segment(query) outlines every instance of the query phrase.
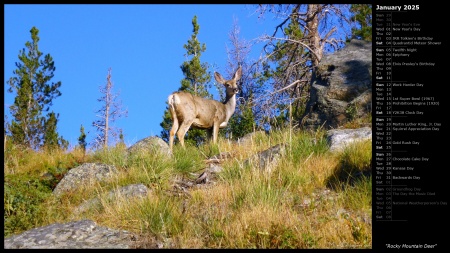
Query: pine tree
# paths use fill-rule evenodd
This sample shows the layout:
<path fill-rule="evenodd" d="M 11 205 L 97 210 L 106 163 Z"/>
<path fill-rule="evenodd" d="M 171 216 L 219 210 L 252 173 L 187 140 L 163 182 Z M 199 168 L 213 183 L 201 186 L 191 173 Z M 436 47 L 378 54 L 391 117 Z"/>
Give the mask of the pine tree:
<path fill-rule="evenodd" d="M 119 140 L 116 145 L 116 147 L 126 148 L 126 146 L 124 138 L 123 130 L 121 128 L 119 131 Z"/>
<path fill-rule="evenodd" d="M 193 30 L 193 34 L 186 44 L 183 46 L 186 50 L 185 56 L 188 60 L 182 63 L 180 67 L 185 77 L 181 81 L 181 86 L 178 91 L 185 91 L 197 96 L 208 98 L 212 98 L 212 95 L 207 91 L 210 87 L 209 83 L 211 79 L 211 75 L 207 72 L 208 67 L 208 63 L 201 63 L 200 59 L 201 55 L 206 49 L 206 45 L 199 42 L 197 38 L 200 27 L 197 22 L 197 18 L 195 15 L 192 20 Z M 197 145 L 205 141 L 206 137 L 206 131 L 192 128 L 187 133 L 185 141 Z M 163 129 L 161 132 L 161 138 L 167 142 L 169 141 L 169 134 L 172 124 L 172 120 L 167 105 L 165 112 L 164 110 L 163 121 L 159 124 Z"/>
<path fill-rule="evenodd" d="M 372 5 L 368 4 L 352 4 L 350 8 L 350 10 L 352 13 L 351 21 L 355 22 L 360 27 L 358 28 L 352 28 L 352 36 L 358 39 L 364 39 L 362 40 L 372 41 Z"/>
<path fill-rule="evenodd" d="M 66 140 L 61 136 L 58 138 L 58 142 L 59 144 L 61 149 L 63 150 L 67 150 L 69 146 L 69 142 Z"/>
<path fill-rule="evenodd" d="M 252 104 L 241 104 L 237 107 L 239 114 L 235 114 L 231 117 L 225 130 L 228 135 L 234 139 L 240 138 L 249 133 L 255 131 L 256 127 L 255 120 L 255 116 L 252 110 Z"/>
<path fill-rule="evenodd" d="M 16 62 L 17 69 L 13 71 L 15 76 L 10 78 L 7 82 L 10 86 L 8 92 L 14 92 L 16 95 L 13 105 L 9 106 L 13 118 L 9 128 L 13 142 L 30 148 L 37 149 L 41 147 L 45 142 L 54 144 L 55 137 L 58 139 L 56 132 L 47 132 L 50 131 L 56 131 L 57 115 L 51 112 L 44 116 L 42 112 L 48 112 L 52 103 L 53 99 L 61 95 L 59 89 L 61 85 L 60 81 L 55 83 L 50 81 L 54 76 L 55 67 L 53 59 L 50 54 L 46 54 L 42 59 L 43 54 L 38 47 L 39 37 L 38 35 L 39 31 L 35 26 L 30 30 L 32 42 L 25 42 L 26 49 L 20 50 L 18 58 L 21 62 Z M 61 136 L 61 142 L 67 143 Z"/>
<path fill-rule="evenodd" d="M 45 133 L 44 134 L 44 147 L 49 150 L 53 150 L 60 146 L 58 142 L 59 141 L 59 137 L 57 132 L 56 129 L 57 121 L 57 117 L 60 115 L 56 115 L 54 114 L 56 113 L 52 112 L 48 114 L 48 119 L 44 124 Z"/>
<path fill-rule="evenodd" d="M 80 148 L 84 151 L 86 150 L 87 143 L 86 142 L 86 137 L 87 135 L 85 134 L 85 130 L 83 126 L 84 125 L 81 125 L 80 130 L 80 136 L 78 138 L 78 143 Z"/>

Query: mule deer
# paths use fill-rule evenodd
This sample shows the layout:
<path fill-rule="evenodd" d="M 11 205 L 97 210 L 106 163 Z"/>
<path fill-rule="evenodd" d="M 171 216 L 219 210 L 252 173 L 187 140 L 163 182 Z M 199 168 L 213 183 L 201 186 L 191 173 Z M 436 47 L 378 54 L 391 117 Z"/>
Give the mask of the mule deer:
<path fill-rule="evenodd" d="M 175 92 L 169 95 L 168 100 L 169 108 L 173 123 L 170 133 L 169 144 L 171 151 L 173 147 L 174 135 L 177 134 L 179 141 L 184 148 L 184 137 L 186 133 L 191 126 L 200 129 L 207 129 L 209 138 L 210 138 L 212 134 L 213 143 L 216 143 L 219 129 L 227 126 L 228 121 L 234 112 L 236 105 L 236 98 L 235 96 L 238 92 L 237 82 L 241 77 L 241 66 L 236 71 L 231 80 L 225 80 L 219 73 L 215 72 L 214 75 L 216 81 L 224 85 L 226 89 L 226 99 L 222 104 L 218 101 L 195 96 L 186 92 Z"/>

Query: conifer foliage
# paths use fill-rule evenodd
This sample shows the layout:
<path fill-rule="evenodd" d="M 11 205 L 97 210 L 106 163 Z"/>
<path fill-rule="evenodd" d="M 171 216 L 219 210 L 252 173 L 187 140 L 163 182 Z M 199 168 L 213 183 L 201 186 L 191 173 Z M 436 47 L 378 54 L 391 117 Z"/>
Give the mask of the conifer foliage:
<path fill-rule="evenodd" d="M 84 152 L 86 149 L 87 144 L 86 140 L 87 134 L 86 136 L 85 130 L 83 126 L 84 125 L 81 125 L 80 130 L 80 137 L 79 135 L 78 140 L 79 148 L 81 148 Z"/>
<path fill-rule="evenodd" d="M 39 31 L 35 26 L 30 31 L 32 40 L 25 43 L 26 49 L 19 50 L 19 62 L 16 62 L 17 69 L 13 71 L 14 76 L 10 78 L 7 82 L 9 86 L 8 92 L 16 94 L 14 102 L 9 108 L 13 118 L 10 125 L 8 124 L 11 140 L 16 144 L 26 147 L 36 149 L 46 146 L 51 148 L 58 147 L 67 147 L 68 142 L 58 135 L 57 131 L 57 123 L 59 115 L 50 110 L 53 100 L 61 95 L 59 88 L 62 86 L 60 81 L 55 83 L 51 81 L 54 76 L 55 66 L 52 56 L 49 54 L 44 55 L 39 49 L 38 45 L 39 39 Z M 43 112 L 47 112 L 46 116 Z"/>
<path fill-rule="evenodd" d="M 350 12 L 352 13 L 351 20 L 353 22 L 357 25 L 360 27 L 358 28 L 352 28 L 352 37 L 369 41 L 372 41 L 372 5 L 368 4 L 352 4 L 350 8 Z"/>
<path fill-rule="evenodd" d="M 208 63 L 199 61 L 202 53 L 206 51 L 206 45 L 199 42 L 197 37 L 199 32 L 200 27 L 197 21 L 197 16 L 194 16 L 192 20 L 193 30 L 193 34 L 186 44 L 183 46 L 186 50 L 185 56 L 188 61 L 183 62 L 180 67 L 183 73 L 184 77 L 181 81 L 181 86 L 178 90 L 188 92 L 194 95 L 206 98 L 212 98 L 212 95 L 208 92 L 208 88 L 210 88 L 211 75 L 208 71 Z M 190 129 L 187 134 L 185 141 L 189 143 L 197 145 L 205 141 L 206 137 L 206 131 L 197 129 Z M 160 125 L 163 129 L 161 132 L 161 138 L 167 142 L 169 139 L 169 134 L 172 124 L 172 119 L 167 106 L 163 116 L 163 121 Z"/>

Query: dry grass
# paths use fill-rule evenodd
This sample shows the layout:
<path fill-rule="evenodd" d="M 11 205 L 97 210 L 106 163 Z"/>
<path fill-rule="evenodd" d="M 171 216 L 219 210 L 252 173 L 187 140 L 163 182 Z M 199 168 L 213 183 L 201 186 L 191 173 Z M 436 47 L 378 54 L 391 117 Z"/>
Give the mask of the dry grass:
<path fill-rule="evenodd" d="M 6 149 L 4 152 L 4 174 L 26 173 L 34 175 L 38 175 L 46 172 L 48 168 L 67 167 L 71 167 L 86 162 L 87 158 L 82 150 L 76 149 L 69 153 L 58 149 L 51 151 L 36 151 L 28 149 L 23 149 L 14 145 L 7 145 Z"/>
<path fill-rule="evenodd" d="M 342 175 L 351 175 L 356 170 L 365 170 L 371 159 L 371 143 L 356 144 L 340 153 L 329 153 L 322 133 L 280 131 L 264 136 L 257 136 L 245 145 L 222 139 L 214 146 L 209 144 L 198 148 L 190 147 L 188 156 L 176 147 L 174 159 L 168 160 L 149 154 L 122 160 L 119 150 L 111 150 L 81 158 L 79 154 L 60 154 L 51 156 L 40 154 L 31 155 L 27 160 L 30 164 L 23 164 L 14 169 L 9 165 L 4 174 L 35 170 L 45 171 L 45 165 L 57 166 L 58 161 L 63 161 L 67 164 L 74 164 L 79 161 L 112 162 L 122 173 L 109 183 L 97 184 L 83 190 L 83 194 L 77 193 L 67 194 L 58 200 L 50 196 L 43 205 L 49 205 L 44 223 L 57 222 L 66 222 L 70 219 L 90 218 L 101 225 L 128 231 L 141 235 L 141 248 L 157 240 L 169 248 L 371 248 L 371 223 L 363 218 L 371 219 L 371 178 L 364 178 L 350 184 Z M 197 169 L 199 162 L 217 152 L 229 152 L 235 156 L 222 164 L 224 171 L 220 173 L 214 183 L 205 187 L 190 188 L 189 194 L 173 194 L 173 178 Z M 82 214 L 69 216 L 73 210 L 87 198 L 98 196 L 112 189 L 132 183 L 144 183 L 151 191 L 146 197 L 129 199 L 118 196 L 114 202 L 101 198 L 101 207 Z M 286 153 L 270 173 L 245 165 L 244 160 L 258 152 L 280 143 L 287 143 Z M 20 158 L 9 157 L 8 164 L 20 163 Z M 345 171 L 344 166 L 350 167 L 353 171 Z"/>

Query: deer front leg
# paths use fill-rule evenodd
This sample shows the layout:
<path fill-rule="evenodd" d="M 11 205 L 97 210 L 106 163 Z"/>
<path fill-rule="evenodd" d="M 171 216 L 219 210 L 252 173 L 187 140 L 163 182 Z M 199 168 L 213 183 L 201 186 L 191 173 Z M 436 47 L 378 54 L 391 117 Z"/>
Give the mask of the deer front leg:
<path fill-rule="evenodd" d="M 219 127 L 220 125 L 218 120 L 215 120 L 214 123 L 212 131 L 213 131 L 213 143 L 216 144 L 217 142 L 218 135 L 219 129 Z"/>

